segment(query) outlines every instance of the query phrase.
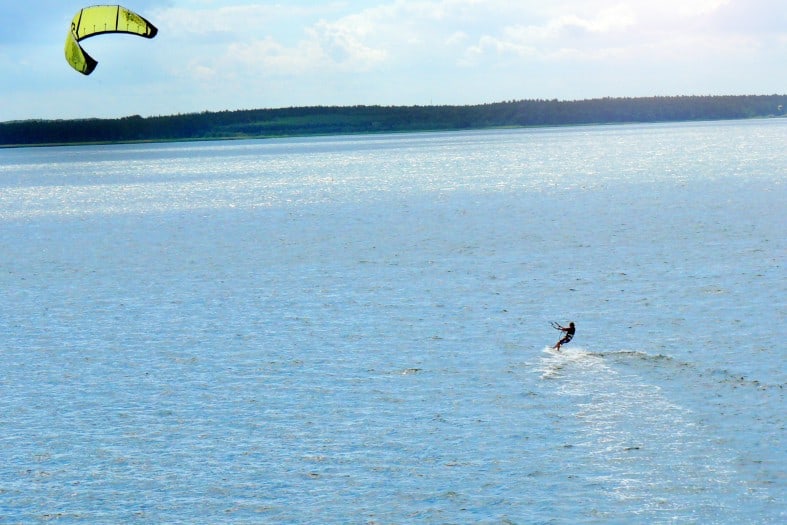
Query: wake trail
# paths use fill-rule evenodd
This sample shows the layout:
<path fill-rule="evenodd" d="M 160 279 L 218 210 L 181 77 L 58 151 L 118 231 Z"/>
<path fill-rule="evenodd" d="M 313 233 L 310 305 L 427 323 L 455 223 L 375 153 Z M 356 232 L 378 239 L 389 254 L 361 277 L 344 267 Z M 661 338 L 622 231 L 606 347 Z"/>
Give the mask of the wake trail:
<path fill-rule="evenodd" d="M 634 373 L 613 367 L 610 361 L 611 352 L 591 352 L 579 347 L 558 351 L 546 348 L 540 363 L 541 378 L 551 382 L 557 395 L 570 397 L 575 411 L 567 416 L 577 426 L 575 442 L 569 445 L 580 450 L 585 470 L 591 473 L 589 481 L 599 488 L 609 498 L 630 505 L 653 518 L 662 518 L 670 513 L 690 513 L 699 506 L 721 507 L 737 489 L 734 485 L 734 454 L 717 445 L 692 411 L 667 397 L 659 386 L 649 383 Z M 670 358 L 650 356 L 643 352 L 627 352 L 630 357 L 646 360 Z"/>

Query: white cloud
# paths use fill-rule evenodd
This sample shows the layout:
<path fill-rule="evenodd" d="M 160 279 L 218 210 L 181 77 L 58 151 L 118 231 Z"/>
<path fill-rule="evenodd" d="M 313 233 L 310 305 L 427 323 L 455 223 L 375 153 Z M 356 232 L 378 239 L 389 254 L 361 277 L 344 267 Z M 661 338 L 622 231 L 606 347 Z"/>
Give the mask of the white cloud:
<path fill-rule="evenodd" d="M 479 63 L 485 60 L 495 60 L 496 56 L 512 55 L 525 59 L 600 59 L 620 55 L 620 45 L 616 42 L 637 24 L 636 13 L 626 5 L 615 5 L 589 15 L 572 13 L 568 11 L 552 13 L 552 17 L 546 17 L 538 24 L 516 24 L 503 27 L 497 35 L 482 35 L 476 43 L 467 48 L 463 63 L 468 64 Z"/>
<path fill-rule="evenodd" d="M 727 51 L 736 57 L 756 45 L 754 41 L 720 32 L 713 23 L 718 15 L 744 0 L 663 0 L 659 2 L 626 0 L 518 0 L 391 0 L 367 3 L 348 1 L 308 5 L 204 2 L 199 9 L 169 8 L 156 14 L 165 34 L 178 41 L 184 66 L 173 66 L 200 82 L 237 80 L 262 84 L 275 79 L 297 79 L 300 83 L 351 75 L 397 76 L 403 78 L 437 68 L 451 69 L 465 75 L 515 69 L 589 63 L 608 68 L 661 63 L 666 69 L 670 62 L 704 61 Z M 753 0 L 762 4 L 771 0 Z"/>
<path fill-rule="evenodd" d="M 284 3 L 268 4 L 255 3 L 251 4 L 216 5 L 209 3 L 202 8 L 182 7 L 163 8 L 155 12 L 155 20 L 160 29 L 176 38 L 186 38 L 190 36 L 202 36 L 209 35 L 222 38 L 227 37 L 237 40 L 252 38 L 264 33 L 281 32 L 291 32 L 290 28 L 299 28 L 303 22 L 318 19 L 325 16 L 335 16 L 340 10 L 340 4 L 332 3 L 323 3 L 310 7 L 303 7 Z"/>
<path fill-rule="evenodd" d="M 366 69 L 386 60 L 388 53 L 384 48 L 376 47 L 373 43 L 369 43 L 371 35 L 374 35 L 376 28 L 374 24 L 359 16 L 352 16 L 333 22 L 321 21 L 308 32 L 314 41 L 323 51 L 325 55 L 331 58 L 333 64 L 355 68 Z"/>
<path fill-rule="evenodd" d="M 206 6 L 200 9 L 172 8 L 159 11 L 156 19 L 160 27 L 160 34 L 179 44 L 172 49 L 173 56 L 190 52 L 193 56 L 186 60 L 172 59 L 170 68 L 174 71 L 185 71 L 179 64 L 184 62 L 189 64 L 186 69 L 198 80 L 210 79 L 220 67 L 223 76 L 249 77 L 255 75 L 296 75 L 308 72 L 331 70 L 366 70 L 385 59 L 388 52 L 367 43 L 376 26 L 370 25 L 364 15 L 337 16 L 342 4 L 330 3 L 309 8 L 283 4 L 261 5 Z"/>
<path fill-rule="evenodd" d="M 692 3 L 681 0 L 663 0 L 659 2 L 626 2 L 608 1 L 584 2 L 568 0 L 550 3 L 541 10 L 535 9 L 529 12 L 537 15 L 527 23 L 513 23 L 514 17 L 507 17 L 508 24 L 478 37 L 465 51 L 461 64 L 480 66 L 485 63 L 515 59 L 545 61 L 674 60 L 700 56 L 704 53 L 713 54 L 732 47 L 719 41 L 724 39 L 712 25 L 712 16 L 726 7 L 732 0 L 698 0 Z M 674 43 L 692 41 L 691 47 L 678 47 Z"/>
<path fill-rule="evenodd" d="M 295 75 L 313 70 L 316 64 L 324 63 L 325 55 L 320 46 L 308 41 L 303 41 L 295 47 L 284 46 L 271 37 L 251 42 L 233 44 L 228 47 L 226 54 L 221 62 L 226 67 L 234 67 L 255 73 L 266 72 L 270 75 L 282 74 Z"/>
<path fill-rule="evenodd" d="M 457 31 L 447 37 L 444 41 L 446 45 L 451 47 L 460 46 L 464 44 L 469 38 L 468 34 L 463 31 Z"/>
<path fill-rule="evenodd" d="M 709 14 L 730 3 L 730 0 L 693 0 L 689 2 L 685 1 L 677 0 L 678 1 L 658 2 L 661 7 L 669 7 L 681 16 L 697 16 Z"/>

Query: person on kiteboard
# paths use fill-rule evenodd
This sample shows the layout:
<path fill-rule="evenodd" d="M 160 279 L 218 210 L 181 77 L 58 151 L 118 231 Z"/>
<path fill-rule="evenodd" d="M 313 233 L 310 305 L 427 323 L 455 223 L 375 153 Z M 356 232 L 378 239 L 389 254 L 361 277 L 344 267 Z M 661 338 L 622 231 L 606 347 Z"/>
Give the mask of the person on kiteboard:
<path fill-rule="evenodd" d="M 572 320 L 567 328 L 553 322 L 553 326 L 560 331 L 565 332 L 565 336 L 560 340 L 556 344 L 553 348 L 558 351 L 559 351 L 562 345 L 567 343 L 571 341 L 575 333 L 575 326 Z"/>

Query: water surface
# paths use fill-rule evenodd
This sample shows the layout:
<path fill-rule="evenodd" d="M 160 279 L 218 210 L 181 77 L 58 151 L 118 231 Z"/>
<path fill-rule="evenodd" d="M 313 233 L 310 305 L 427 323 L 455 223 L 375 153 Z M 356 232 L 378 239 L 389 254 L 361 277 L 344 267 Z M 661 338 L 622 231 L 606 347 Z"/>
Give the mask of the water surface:
<path fill-rule="evenodd" d="M 783 323 L 785 316 L 785 120 L 365 136 L 206 143 L 38 148 L 0 151 L 0 498 L 0 523 L 125 523 L 782 523 L 787 517 Z M 577 337 L 558 354 L 546 349 L 558 339 L 551 322 L 577 322 Z"/>

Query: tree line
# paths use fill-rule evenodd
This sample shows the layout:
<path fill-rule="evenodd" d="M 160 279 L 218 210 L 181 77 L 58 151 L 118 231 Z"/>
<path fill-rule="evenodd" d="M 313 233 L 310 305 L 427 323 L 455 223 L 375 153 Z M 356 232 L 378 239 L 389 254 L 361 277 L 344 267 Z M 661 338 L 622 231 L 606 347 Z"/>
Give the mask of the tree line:
<path fill-rule="evenodd" d="M 548 100 L 520 100 L 477 105 L 453 106 L 382 106 L 306 107 L 208 112 L 142 118 L 137 115 L 114 119 L 45 120 L 16 121 L 0 123 L 0 146 L 97 143 L 246 138 L 361 133 L 455 130 L 507 127 L 578 125 L 588 124 L 740 119 L 784 115 L 787 95 L 762 96 L 695 96 L 593 99 L 572 101 Z"/>

